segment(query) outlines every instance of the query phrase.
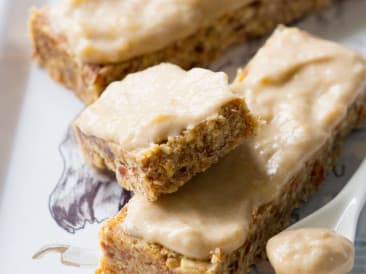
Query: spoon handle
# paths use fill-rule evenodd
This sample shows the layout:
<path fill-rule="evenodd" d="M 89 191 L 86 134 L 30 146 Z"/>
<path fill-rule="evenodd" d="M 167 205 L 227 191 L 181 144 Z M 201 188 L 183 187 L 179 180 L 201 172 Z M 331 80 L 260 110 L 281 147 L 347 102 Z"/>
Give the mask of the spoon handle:
<path fill-rule="evenodd" d="M 360 185 L 360 189 L 358 190 L 359 194 L 360 204 L 361 202 L 361 206 L 360 210 L 365 205 L 366 201 L 366 160 L 363 160 L 363 164 L 362 162 L 360 169 L 361 167 L 362 171 L 360 171 L 361 176 L 360 181 L 361 181 Z"/>
<path fill-rule="evenodd" d="M 364 159 L 355 173 L 345 187 L 336 198 L 334 201 L 345 205 L 345 209 L 340 214 L 339 219 L 335 227 L 336 231 L 351 239 L 353 239 L 355 235 L 357 224 L 358 219 L 361 211 L 365 203 L 366 199 L 366 160 Z"/>
<path fill-rule="evenodd" d="M 336 200 L 347 201 L 353 201 L 358 204 L 357 208 L 359 212 L 360 211 L 365 203 L 366 199 L 366 159 L 364 159 L 352 177 L 342 190 L 336 197 L 332 202 Z"/>
<path fill-rule="evenodd" d="M 357 223 L 360 212 L 366 200 L 366 160 L 363 161 L 355 173 L 342 190 L 336 197 L 324 206 L 309 216 L 289 227 L 288 229 L 296 229 L 310 227 L 316 227 L 327 228 L 335 231 L 352 240 L 354 240 Z"/>

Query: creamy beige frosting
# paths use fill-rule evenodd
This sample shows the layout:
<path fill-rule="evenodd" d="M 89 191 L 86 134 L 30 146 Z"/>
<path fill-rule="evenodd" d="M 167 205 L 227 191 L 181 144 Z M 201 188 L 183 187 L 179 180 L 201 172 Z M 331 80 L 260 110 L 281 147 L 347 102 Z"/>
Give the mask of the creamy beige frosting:
<path fill-rule="evenodd" d="M 210 23 L 213 19 L 247 4 L 254 0 L 136 0 L 132 1 L 120 0 L 65 0 L 61 3 L 50 8 L 50 20 L 54 30 L 66 36 L 73 53 L 85 62 L 98 63 L 110 63 L 123 61 L 136 56 L 158 50 L 173 42 L 186 37 L 193 33 L 199 28 Z"/>
<path fill-rule="evenodd" d="M 349 273 L 352 269 L 354 261 L 354 249 L 353 244 L 350 240 L 327 229 L 315 228 L 308 228 L 304 229 L 285 231 L 275 236 L 269 240 L 266 247 L 266 251 L 269 259 L 277 274 L 286 274 L 290 273 L 303 274 L 344 274 Z"/>
<path fill-rule="evenodd" d="M 365 85 L 366 73 L 366 64 L 364 59 L 352 51 L 333 43 L 321 40 L 293 28 L 282 28 L 277 30 L 233 84 L 233 89 L 244 96 L 251 111 L 264 120 L 255 138 L 239 147 L 206 172 L 195 177 L 192 182 L 185 185 L 176 193 L 164 196 L 154 203 L 148 202 L 137 194 L 130 200 L 126 217 L 121 225 L 124 231 L 132 236 L 157 243 L 190 257 L 202 259 L 208 258 L 217 247 L 228 253 L 238 248 L 245 242 L 252 212 L 261 205 L 276 198 L 280 190 L 292 175 L 302 168 L 304 164 L 332 133 L 336 125 L 345 115 L 347 108 L 355 99 Z"/>
<path fill-rule="evenodd" d="M 84 111 L 76 122 L 81 130 L 86 134 L 95 136 L 119 145 L 125 150 L 143 149 L 180 134 L 184 129 L 191 128 L 203 121 L 218 114 L 219 109 L 226 103 L 240 97 L 232 92 L 229 86 L 227 75 L 222 72 L 217 73 L 204 69 L 197 68 L 186 71 L 175 65 L 164 63 L 139 72 L 128 75 L 124 80 L 115 82 L 109 85 L 98 100 Z"/>

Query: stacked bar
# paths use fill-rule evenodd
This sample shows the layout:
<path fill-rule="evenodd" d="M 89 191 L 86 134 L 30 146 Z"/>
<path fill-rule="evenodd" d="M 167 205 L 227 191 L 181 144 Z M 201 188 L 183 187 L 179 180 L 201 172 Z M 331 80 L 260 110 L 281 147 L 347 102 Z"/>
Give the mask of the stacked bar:
<path fill-rule="evenodd" d="M 115 172 L 119 183 L 125 188 L 141 194 L 150 201 L 155 201 L 161 194 L 174 192 L 196 174 L 205 170 L 244 141 L 248 137 L 253 135 L 256 124 L 255 119 L 250 115 L 242 98 L 230 90 L 226 74 L 197 68 L 187 72 L 173 64 L 161 64 L 128 76 L 124 80 L 110 84 L 99 100 L 88 107 L 76 120 L 73 125 L 87 161 L 99 169 L 109 169 Z"/>

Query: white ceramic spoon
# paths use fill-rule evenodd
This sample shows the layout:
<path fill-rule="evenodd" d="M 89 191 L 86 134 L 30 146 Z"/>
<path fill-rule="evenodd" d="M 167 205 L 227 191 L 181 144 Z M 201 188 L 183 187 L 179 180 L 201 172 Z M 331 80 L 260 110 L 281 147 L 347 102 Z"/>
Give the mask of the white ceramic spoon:
<path fill-rule="evenodd" d="M 288 230 L 303 228 L 315 227 L 331 229 L 353 241 L 354 241 L 359 215 L 366 201 L 366 158 L 339 194 L 332 200 L 324 206 L 312 214 L 289 227 Z"/>

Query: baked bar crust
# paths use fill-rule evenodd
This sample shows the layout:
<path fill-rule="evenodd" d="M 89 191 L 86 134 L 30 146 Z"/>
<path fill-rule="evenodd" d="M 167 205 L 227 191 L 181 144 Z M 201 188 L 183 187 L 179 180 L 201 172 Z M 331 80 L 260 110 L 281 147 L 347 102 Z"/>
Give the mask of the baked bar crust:
<path fill-rule="evenodd" d="M 39 64 L 47 69 L 51 77 L 75 92 L 85 103 L 90 104 L 96 100 L 108 84 L 115 80 L 119 80 L 129 73 L 138 71 L 161 62 L 170 62 L 187 69 L 196 66 L 204 65 L 216 58 L 229 46 L 242 41 L 268 33 L 281 23 L 288 23 L 329 4 L 332 0 L 256 0 L 240 9 L 219 18 L 209 26 L 202 28 L 194 34 L 160 50 L 122 62 L 113 64 L 88 64 L 80 61 L 70 51 L 65 37 L 55 34 L 50 26 L 46 9 L 33 10 L 29 22 L 30 33 L 33 46 L 33 57 Z"/>
<path fill-rule="evenodd" d="M 105 223 L 100 233 L 101 245 L 103 254 L 97 274 L 138 273 L 218 273 L 247 273 L 252 265 L 256 262 L 257 258 L 265 256 L 264 248 L 268 239 L 282 230 L 289 224 L 291 217 L 291 212 L 298 207 L 315 192 L 323 181 L 326 173 L 333 165 L 337 158 L 344 139 L 350 131 L 366 120 L 366 92 L 362 92 L 349 108 L 345 117 L 336 127 L 331 137 L 327 141 L 291 180 L 283 186 L 279 196 L 275 199 L 252 212 L 247 240 L 240 248 L 230 254 L 224 254 L 217 249 L 207 261 L 191 259 L 157 244 L 148 243 L 144 241 L 127 235 L 122 229 L 121 225 L 128 210 L 128 205 L 124 207 L 118 215 Z"/>
<path fill-rule="evenodd" d="M 256 126 L 256 119 L 252 117 L 241 99 L 233 99 L 221 107 L 216 115 L 211 116 L 191 129 L 187 129 L 177 136 L 148 149 L 146 153 L 144 152 L 143 157 L 135 157 L 133 152 L 126 153 L 120 146 L 112 142 L 93 136 L 85 134 L 75 121 L 73 127 L 87 162 L 96 168 L 113 170 L 116 174 L 117 180 L 123 187 L 136 193 L 141 193 L 151 201 L 155 201 L 160 194 L 174 192 L 196 174 L 205 170 L 213 164 L 217 162 L 219 158 L 225 155 L 240 144 L 247 138 L 254 134 Z"/>

